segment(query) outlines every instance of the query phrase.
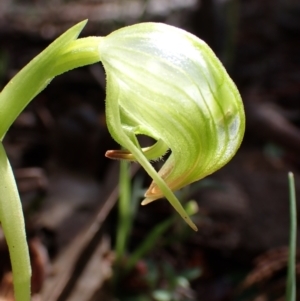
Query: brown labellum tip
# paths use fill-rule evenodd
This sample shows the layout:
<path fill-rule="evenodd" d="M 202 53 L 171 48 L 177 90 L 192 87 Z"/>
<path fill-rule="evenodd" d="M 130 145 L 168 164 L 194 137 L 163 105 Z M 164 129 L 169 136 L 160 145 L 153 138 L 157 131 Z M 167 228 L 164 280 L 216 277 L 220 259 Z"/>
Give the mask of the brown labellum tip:
<path fill-rule="evenodd" d="M 133 160 L 133 157 L 131 153 L 125 150 L 108 150 L 105 154 L 106 157 L 111 159 L 120 160 Z"/>

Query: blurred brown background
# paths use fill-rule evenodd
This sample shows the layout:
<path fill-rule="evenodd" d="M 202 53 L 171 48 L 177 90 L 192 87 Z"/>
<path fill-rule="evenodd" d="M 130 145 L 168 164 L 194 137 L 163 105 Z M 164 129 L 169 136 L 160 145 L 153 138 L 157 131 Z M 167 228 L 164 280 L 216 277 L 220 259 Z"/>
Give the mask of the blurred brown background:
<path fill-rule="evenodd" d="M 300 2 L 295 0 L 143 0 L 80 0 L 74 1 L 0 0 L 0 90 L 28 62 L 68 28 L 84 19 L 89 20 L 80 36 L 105 35 L 122 26 L 147 21 L 163 22 L 188 30 L 206 41 L 217 54 L 238 86 L 245 105 L 247 124 L 245 139 L 236 157 L 224 168 L 195 187 L 190 196 L 196 200 L 200 209 L 196 219 L 199 229 L 199 233 L 193 233 L 183 240 L 179 238 L 164 248 L 164 242 L 148 256 L 155 261 L 168 262 L 178 270 L 190 265 L 201 269 L 201 275 L 191 282 L 189 294 L 175 300 L 282 300 L 285 283 L 285 270 L 289 230 L 288 192 L 287 173 L 290 169 L 295 173 L 298 196 L 300 191 L 300 55 Z M 141 299 L 114 297 L 101 292 L 113 272 L 111 268 L 115 233 L 116 214 L 114 206 L 117 200 L 118 164 L 103 157 L 106 150 L 118 148 L 107 132 L 104 113 L 105 77 L 102 67 L 98 64 L 74 70 L 56 78 L 22 113 L 8 132 L 4 143 L 14 169 L 23 204 L 33 265 L 33 290 L 35 299 L 51 301 L 74 300 L 157 300 L 142 286 L 146 297 Z M 163 200 L 143 208 L 139 207 L 132 236 L 131 249 L 158 222 L 170 214 L 171 210 Z M 0 234 L 0 300 L 13 300 L 8 256 L 4 240 Z M 141 291 L 141 284 L 133 281 L 133 290 Z M 136 171 L 144 180 L 145 188 L 149 181 L 140 171 Z M 136 267 L 135 276 L 139 277 L 142 267 Z M 182 221 L 178 219 L 176 223 L 182 226 Z"/>

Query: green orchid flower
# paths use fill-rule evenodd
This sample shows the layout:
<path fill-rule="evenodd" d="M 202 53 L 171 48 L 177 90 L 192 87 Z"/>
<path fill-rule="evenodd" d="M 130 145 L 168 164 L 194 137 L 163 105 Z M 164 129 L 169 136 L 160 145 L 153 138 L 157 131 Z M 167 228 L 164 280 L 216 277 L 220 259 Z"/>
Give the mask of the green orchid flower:
<path fill-rule="evenodd" d="M 156 23 L 144 23 L 130 26 L 116 31 L 106 37 L 92 37 L 76 39 L 87 21 L 83 21 L 71 28 L 58 38 L 18 73 L 0 93 L 0 172 L 2 179 L 0 183 L 0 220 L 10 252 L 17 301 L 30 300 L 30 273 L 29 256 L 24 227 L 22 209 L 14 177 L 2 143 L 7 131 L 17 117 L 31 100 L 47 86 L 54 77 L 75 68 L 102 61 L 106 72 L 107 80 L 106 114 L 108 128 L 112 136 L 125 150 L 108 151 L 106 155 L 114 159 L 137 160 L 154 180 L 145 194 L 145 199 L 141 204 L 147 204 L 164 196 L 191 227 L 198 230 L 174 194 L 175 191 L 212 173 L 228 162 L 233 156 L 241 144 L 245 127 L 245 117 L 241 98 L 236 87 L 215 55 L 205 43 L 188 32 L 168 25 Z M 153 146 L 141 148 L 136 136 L 142 134 L 153 138 L 157 141 Z M 169 150 L 170 154 L 162 168 L 157 172 L 149 161 L 160 158 Z"/>
<path fill-rule="evenodd" d="M 168 25 L 157 23 L 142 23 L 117 30 L 103 39 L 99 48 L 101 59 L 107 75 L 107 89 L 106 108 L 107 124 L 112 137 L 127 150 L 106 152 L 108 157 L 118 159 L 137 160 L 154 180 L 145 194 L 143 205 L 166 196 L 172 205 L 194 230 L 196 228 L 172 192 L 201 179 L 222 167 L 233 157 L 240 145 L 244 134 L 245 120 L 243 105 L 240 95 L 235 85 L 220 62 L 209 47 L 201 40 L 188 32 Z M 147 160 L 161 158 L 169 148 L 172 153 L 157 174 Z M 136 136 L 141 134 L 149 136 L 158 141 L 151 147 L 141 149 Z"/>

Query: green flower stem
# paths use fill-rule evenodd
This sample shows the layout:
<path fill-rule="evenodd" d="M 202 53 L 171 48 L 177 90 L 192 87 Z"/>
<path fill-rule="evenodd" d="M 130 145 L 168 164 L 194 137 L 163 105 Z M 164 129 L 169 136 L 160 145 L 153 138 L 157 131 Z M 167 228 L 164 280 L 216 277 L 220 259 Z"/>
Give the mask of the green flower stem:
<path fill-rule="evenodd" d="M 75 40 L 69 43 L 67 47 L 63 48 L 59 58 L 53 66 L 53 70 L 54 76 L 56 76 L 65 72 L 79 67 L 96 63 L 100 61 L 99 51 L 99 47 L 103 37 L 86 37 L 88 38 L 83 38 Z"/>
<path fill-rule="evenodd" d="M 75 40 L 86 23 L 84 20 L 67 31 L 57 39 L 20 71 L 5 87 L 0 94 L 0 140 L 2 141 L 7 131 L 17 117 L 32 99 L 48 85 L 54 77 L 65 72 L 78 67 L 95 63 L 100 61 L 99 52 L 98 48 L 101 37 L 92 37 Z"/>
<path fill-rule="evenodd" d="M 67 31 L 57 39 L 20 71 L 6 86 L 0 94 L 0 141 L 2 141 L 9 128 L 18 116 L 31 100 L 47 86 L 54 77 L 72 69 L 86 65 L 95 63 L 100 61 L 99 51 L 98 49 L 101 37 L 97 38 L 93 37 L 76 40 L 79 34 L 86 23 L 84 20 Z M 0 220 L 8 245 L 11 258 L 13 274 L 16 301 L 25 301 L 30 300 L 30 278 L 31 272 L 27 245 L 25 233 L 25 228 L 21 205 L 13 174 L 8 160 L 1 142 L 0 143 L 0 173 L 1 177 L 0 190 Z"/>
<path fill-rule="evenodd" d="M 0 141 L 0 172 L 1 176 L 0 187 L 0 220 L 6 239 L 10 255 L 13 274 L 13 279 L 15 290 L 15 299 L 18 301 L 30 301 L 30 288 L 31 272 L 30 263 L 25 231 L 25 227 L 21 204 L 13 173 L 5 151 L 2 143 Z"/>
<path fill-rule="evenodd" d="M 118 228 L 116 240 L 116 266 L 119 267 L 121 261 L 127 247 L 128 239 L 133 217 L 132 212 L 132 207 L 130 203 L 131 199 L 131 181 L 129 167 L 129 163 L 125 161 L 120 161 L 120 170 L 119 185 L 120 189 L 119 194 L 120 195 L 118 205 L 118 211 L 119 215 L 118 222 Z"/>

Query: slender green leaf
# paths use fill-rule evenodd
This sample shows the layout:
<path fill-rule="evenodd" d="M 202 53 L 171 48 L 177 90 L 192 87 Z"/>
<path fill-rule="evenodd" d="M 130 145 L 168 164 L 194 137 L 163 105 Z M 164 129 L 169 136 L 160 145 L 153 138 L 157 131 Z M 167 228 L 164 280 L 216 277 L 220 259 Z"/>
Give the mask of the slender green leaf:
<path fill-rule="evenodd" d="M 288 301 L 296 301 L 296 253 L 297 247 L 296 243 L 297 237 L 297 217 L 296 198 L 294 176 L 292 172 L 289 172 L 288 176 L 289 180 L 290 207 L 290 238 L 289 247 L 288 270 L 287 282 L 286 299 Z"/>

